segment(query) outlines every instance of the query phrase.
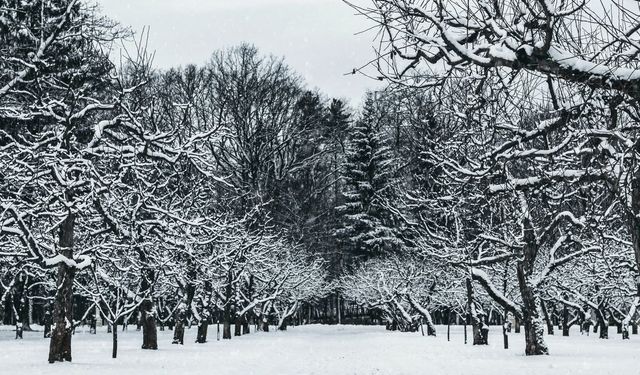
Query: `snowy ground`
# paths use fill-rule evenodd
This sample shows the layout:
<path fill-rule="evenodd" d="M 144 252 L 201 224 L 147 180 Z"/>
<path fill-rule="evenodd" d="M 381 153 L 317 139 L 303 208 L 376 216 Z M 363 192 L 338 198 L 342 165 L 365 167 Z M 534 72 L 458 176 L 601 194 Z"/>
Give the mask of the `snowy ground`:
<path fill-rule="evenodd" d="M 14 340 L 14 332 L 0 329 L 0 374 L 100 375 L 191 374 L 280 374 L 439 374 L 519 374 L 587 374 L 592 375 L 615 374 L 639 374 L 640 336 L 633 335 L 631 341 L 622 341 L 613 326 L 610 331 L 611 340 L 598 340 L 597 335 L 583 336 L 572 330 L 572 337 L 547 336 L 551 357 L 525 357 L 523 353 L 524 341 L 521 334 L 510 334 L 510 350 L 502 349 L 501 327 L 492 327 L 489 347 L 477 347 L 463 344 L 462 327 L 452 327 L 451 341 L 447 342 L 446 327 L 439 327 L 438 337 L 424 337 L 419 333 L 386 332 L 383 327 L 359 326 L 313 326 L 292 327 L 286 332 L 259 333 L 217 342 L 215 325 L 210 327 L 211 341 L 205 344 L 195 344 L 195 328 L 185 332 L 185 346 L 171 345 L 171 331 L 159 332 L 159 351 L 141 351 L 141 334 L 133 329 L 119 334 L 119 358 L 112 360 L 110 335 L 103 331 L 95 335 L 77 332 L 73 339 L 73 363 L 49 365 L 46 361 L 49 341 L 42 338 L 42 332 L 25 332 L 25 340 Z"/>

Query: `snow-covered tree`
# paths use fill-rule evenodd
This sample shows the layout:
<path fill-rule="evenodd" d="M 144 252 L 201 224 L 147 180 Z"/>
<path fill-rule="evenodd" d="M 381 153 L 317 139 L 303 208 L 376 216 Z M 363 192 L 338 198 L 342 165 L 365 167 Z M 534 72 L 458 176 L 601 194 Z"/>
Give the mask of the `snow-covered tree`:
<path fill-rule="evenodd" d="M 372 93 L 366 99 L 362 117 L 352 123 L 348 130 L 348 141 L 344 163 L 342 167 L 344 183 L 343 193 L 344 201 L 342 205 L 336 208 L 341 216 L 341 226 L 336 230 L 336 234 L 345 248 L 345 252 L 352 260 L 365 259 L 396 251 L 402 247 L 401 231 L 390 207 L 393 203 L 395 193 L 393 160 L 388 146 L 382 132 L 380 119 L 386 114 L 380 112 Z"/>

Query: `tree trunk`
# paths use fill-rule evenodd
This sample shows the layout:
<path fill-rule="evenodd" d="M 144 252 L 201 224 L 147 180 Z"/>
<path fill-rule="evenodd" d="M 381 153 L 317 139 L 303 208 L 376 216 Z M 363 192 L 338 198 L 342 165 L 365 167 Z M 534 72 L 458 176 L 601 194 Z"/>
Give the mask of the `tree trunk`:
<path fill-rule="evenodd" d="M 204 319 L 198 323 L 198 327 L 196 343 L 206 343 L 207 341 L 208 323 L 208 319 Z"/>
<path fill-rule="evenodd" d="M 141 274 L 142 272 L 141 290 L 149 294 L 140 305 L 140 323 L 142 324 L 143 340 L 142 349 L 157 350 L 158 347 L 157 342 L 156 311 L 153 300 L 153 295 L 152 291 L 153 287 L 153 281 L 155 278 L 155 274 L 153 270 L 150 266 L 145 251 L 140 247 L 136 245 L 136 249 L 142 266 Z M 123 322 L 123 331 L 127 324 L 127 318 L 125 318 Z M 139 243 L 143 243 L 142 239 L 140 239 Z"/>
<path fill-rule="evenodd" d="M 262 309 L 262 313 L 260 317 L 260 321 L 259 325 L 261 326 L 261 330 L 265 332 L 269 332 L 269 315 L 272 308 L 271 304 L 268 302 L 266 302 Z"/>
<path fill-rule="evenodd" d="M 250 334 L 250 326 L 249 319 L 245 316 L 242 323 L 242 335 Z"/>
<path fill-rule="evenodd" d="M 503 337 L 503 345 L 504 349 L 508 349 L 509 348 L 508 331 L 509 326 L 508 317 L 508 313 L 505 309 L 504 317 L 504 321 L 502 325 Z"/>
<path fill-rule="evenodd" d="M 231 316 L 230 309 L 229 307 L 225 307 L 223 323 L 223 339 L 231 339 L 232 335 L 231 334 Z"/>
<path fill-rule="evenodd" d="M 469 317 L 472 324 L 473 338 L 473 345 L 488 345 L 488 329 L 482 320 L 482 317 L 478 314 L 475 302 L 473 289 L 471 277 L 466 279 L 467 297 L 467 301 L 469 313 Z"/>
<path fill-rule="evenodd" d="M 174 335 L 173 337 L 172 344 L 177 344 L 184 345 L 184 334 L 185 314 L 186 316 L 185 309 L 185 305 L 181 302 L 176 310 L 174 317 L 175 321 Z"/>
<path fill-rule="evenodd" d="M 337 324 L 342 324 L 342 316 L 341 301 L 339 293 L 336 293 L 336 299 L 337 317 Z"/>
<path fill-rule="evenodd" d="M 142 349 L 157 350 L 157 331 L 155 315 L 155 311 L 152 299 L 145 299 L 141 305 L 141 309 L 142 313 L 141 317 L 142 321 L 143 340 Z"/>
<path fill-rule="evenodd" d="M 277 330 L 284 331 L 286 331 L 287 330 L 288 322 L 289 317 L 285 317 L 280 321 L 278 325 Z"/>
<path fill-rule="evenodd" d="M 553 323 L 550 317 L 546 306 L 544 302 L 545 301 L 540 300 L 540 304 L 544 319 L 547 326 L 547 332 L 550 336 L 554 334 L 554 330 Z"/>
<path fill-rule="evenodd" d="M 467 326 L 467 322 L 468 318 L 466 319 L 465 319 L 463 323 L 464 327 L 464 344 L 466 345 L 468 341 Z"/>
<path fill-rule="evenodd" d="M 231 283 L 233 279 L 231 271 L 229 271 L 227 277 L 227 284 L 225 288 L 225 297 L 226 299 L 224 308 L 223 323 L 223 339 L 231 339 L 231 305 L 232 291 L 232 287 Z"/>
<path fill-rule="evenodd" d="M 112 330 L 112 358 L 117 358 L 117 345 L 118 341 L 117 334 L 117 325 L 116 327 L 114 323 L 114 326 Z"/>
<path fill-rule="evenodd" d="M 517 274 L 523 306 L 523 320 L 525 332 L 525 339 L 526 343 L 525 352 L 526 355 L 548 355 L 549 352 L 543 337 L 544 333 L 544 329 L 539 310 L 539 297 L 536 292 L 532 287 L 527 279 L 524 262 L 519 262 L 517 268 Z"/>
<path fill-rule="evenodd" d="M 235 318 L 234 331 L 234 336 L 241 336 L 242 334 L 242 324 L 243 326 L 242 317 L 237 317 Z"/>
<path fill-rule="evenodd" d="M 596 310 L 596 314 L 598 323 L 597 325 L 600 332 L 599 333 L 599 338 L 602 339 L 608 339 L 608 322 L 607 320 L 604 312 L 599 310 Z"/>
<path fill-rule="evenodd" d="M 49 304 L 47 304 L 44 309 L 45 309 L 43 320 L 44 326 L 44 338 L 50 338 L 51 336 L 52 322 L 52 318 Z"/>
<path fill-rule="evenodd" d="M 450 332 L 451 320 L 450 313 L 451 315 L 450 309 L 447 309 L 447 341 L 450 341 Z"/>
<path fill-rule="evenodd" d="M 563 305 L 563 306 L 562 335 L 565 336 L 569 336 L 570 327 L 569 324 L 569 313 L 568 308 L 566 304 Z"/>
<path fill-rule="evenodd" d="M 176 324 L 174 330 L 174 334 L 172 344 L 178 344 L 183 345 L 184 343 L 184 323 L 182 319 L 176 319 Z"/>
<path fill-rule="evenodd" d="M 58 267 L 56 285 L 56 292 L 54 302 L 54 308 L 53 321 L 55 325 L 52 331 L 48 362 L 53 363 L 57 361 L 72 361 L 71 348 L 71 339 L 73 327 L 73 284 L 75 273 L 75 269 L 69 266 L 64 262 L 59 262 Z M 63 221 L 60 226 L 59 238 L 60 254 L 69 259 L 73 259 L 74 233 L 75 213 L 69 212 Z"/>

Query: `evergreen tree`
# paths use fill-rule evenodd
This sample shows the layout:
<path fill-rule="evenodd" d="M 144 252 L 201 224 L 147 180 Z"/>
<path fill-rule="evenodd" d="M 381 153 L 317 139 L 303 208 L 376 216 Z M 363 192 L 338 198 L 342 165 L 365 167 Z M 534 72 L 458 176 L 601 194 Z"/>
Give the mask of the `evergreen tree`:
<path fill-rule="evenodd" d="M 344 151 L 344 140 L 347 129 L 351 121 L 350 118 L 351 116 L 344 102 L 339 99 L 332 99 L 328 109 L 328 112 L 324 135 L 327 141 L 326 142 L 334 148 L 333 153 L 336 154 Z"/>
<path fill-rule="evenodd" d="M 348 141 L 343 169 L 343 178 L 345 185 L 343 189 L 344 203 L 336 208 L 341 217 L 341 226 L 336 230 L 336 234 L 344 248 L 348 260 L 365 259 L 398 250 L 402 243 L 400 239 L 398 226 L 393 223 L 394 216 L 390 210 L 394 195 L 393 158 L 380 129 L 381 118 L 385 115 L 372 96 L 367 96 L 362 117 L 348 128 Z"/>

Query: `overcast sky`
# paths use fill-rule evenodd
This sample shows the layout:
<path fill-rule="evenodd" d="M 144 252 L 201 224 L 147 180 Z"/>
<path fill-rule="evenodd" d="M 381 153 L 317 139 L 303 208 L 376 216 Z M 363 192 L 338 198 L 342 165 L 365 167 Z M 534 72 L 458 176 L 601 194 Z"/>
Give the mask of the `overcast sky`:
<path fill-rule="evenodd" d="M 372 42 L 373 34 L 354 35 L 370 26 L 363 17 L 355 16 L 353 10 L 340 0 L 98 0 L 106 15 L 137 30 L 141 30 L 143 26 L 150 26 L 150 48 L 156 52 L 155 66 L 164 68 L 192 63 L 201 64 L 207 60 L 213 51 L 246 41 L 254 44 L 263 52 L 285 57 L 286 62 L 305 78 L 309 88 L 318 88 L 328 96 L 346 98 L 356 105 L 360 102 L 365 90 L 376 88 L 380 84 L 360 75 L 343 75 L 356 67 L 360 67 L 373 57 Z"/>

